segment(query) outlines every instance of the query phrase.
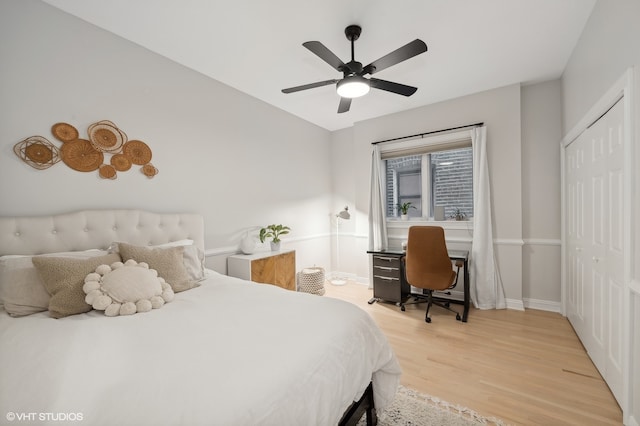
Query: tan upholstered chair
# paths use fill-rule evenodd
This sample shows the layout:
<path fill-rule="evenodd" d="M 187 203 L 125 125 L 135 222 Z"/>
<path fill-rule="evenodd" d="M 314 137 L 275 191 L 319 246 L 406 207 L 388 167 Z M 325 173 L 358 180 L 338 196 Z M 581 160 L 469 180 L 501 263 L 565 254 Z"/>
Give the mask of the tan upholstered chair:
<path fill-rule="evenodd" d="M 461 320 L 460 314 L 449 307 L 449 303 L 434 300 L 433 291 L 445 291 L 454 287 L 457 283 L 457 278 L 462 262 L 457 260 L 456 264 L 457 270 L 453 270 L 451 260 L 448 255 L 443 228 L 434 226 L 413 226 L 409 229 L 405 263 L 406 279 L 411 286 L 424 290 L 421 294 L 411 293 L 420 302 L 428 302 L 425 317 L 427 323 L 431 322 L 429 315 L 430 308 L 434 304 L 455 313 L 457 320 Z M 404 304 L 401 304 L 402 310 L 404 310 Z"/>

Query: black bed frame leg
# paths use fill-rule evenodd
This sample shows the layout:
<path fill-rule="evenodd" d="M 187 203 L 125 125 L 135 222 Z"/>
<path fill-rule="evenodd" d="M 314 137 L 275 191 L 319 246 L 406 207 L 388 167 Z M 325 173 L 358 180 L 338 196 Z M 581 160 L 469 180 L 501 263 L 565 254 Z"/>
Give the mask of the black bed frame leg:
<path fill-rule="evenodd" d="M 366 422 L 367 426 L 377 426 L 377 414 L 374 403 L 372 382 L 370 383 L 359 401 L 353 403 L 345 413 L 338 426 L 355 426 L 364 414 L 366 414 Z"/>
<path fill-rule="evenodd" d="M 377 412 L 375 408 L 376 407 L 371 407 L 367 409 L 366 416 L 366 422 L 367 426 L 377 426 Z"/>

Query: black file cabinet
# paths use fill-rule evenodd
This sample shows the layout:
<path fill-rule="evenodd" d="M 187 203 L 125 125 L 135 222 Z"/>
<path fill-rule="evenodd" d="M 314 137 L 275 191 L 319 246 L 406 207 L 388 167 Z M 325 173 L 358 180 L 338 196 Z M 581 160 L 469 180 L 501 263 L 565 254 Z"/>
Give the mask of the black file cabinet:
<path fill-rule="evenodd" d="M 373 263 L 373 297 L 368 303 L 372 303 L 378 300 L 382 300 L 399 304 L 405 300 L 410 292 L 410 285 L 406 282 L 402 258 L 405 254 L 402 252 L 367 252 L 372 255 Z"/>

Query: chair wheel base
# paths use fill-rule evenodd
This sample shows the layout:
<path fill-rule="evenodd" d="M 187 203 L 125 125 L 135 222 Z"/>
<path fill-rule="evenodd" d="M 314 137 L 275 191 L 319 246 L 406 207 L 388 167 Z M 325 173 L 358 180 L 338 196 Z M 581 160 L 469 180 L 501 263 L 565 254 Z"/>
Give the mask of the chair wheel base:
<path fill-rule="evenodd" d="M 406 309 L 404 305 L 401 306 L 401 310 L 403 313 Z"/>
<path fill-rule="evenodd" d="M 461 316 L 458 314 L 456 314 L 456 319 L 457 321 L 461 321 Z"/>
<path fill-rule="evenodd" d="M 430 317 L 426 317 L 425 320 L 425 322 L 430 323 L 431 323 L 431 319 Z"/>

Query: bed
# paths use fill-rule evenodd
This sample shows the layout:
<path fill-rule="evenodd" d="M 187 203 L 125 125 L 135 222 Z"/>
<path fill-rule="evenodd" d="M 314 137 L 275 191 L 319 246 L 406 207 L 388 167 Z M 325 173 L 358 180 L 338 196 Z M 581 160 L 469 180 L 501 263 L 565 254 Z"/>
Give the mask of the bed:
<path fill-rule="evenodd" d="M 399 365 L 384 335 L 365 311 L 344 301 L 257 284 L 222 275 L 204 268 L 204 222 L 198 214 L 159 214 L 135 210 L 90 210 L 50 216 L 0 218 L 0 379 L 0 422 L 13 424 L 82 423 L 94 425 L 320 425 L 353 424 L 366 409 L 369 423 L 375 423 L 375 410 L 387 406 L 395 396 L 400 374 Z M 45 298 L 38 286 L 15 288 L 33 274 L 36 263 L 39 278 L 44 276 L 38 259 L 47 258 L 45 264 L 66 262 L 82 264 L 125 254 L 112 254 L 115 241 L 164 253 L 177 247 L 194 286 L 175 292 L 172 299 L 160 307 L 130 315 L 107 316 L 104 311 L 88 308 L 80 314 L 58 315 L 53 308 L 58 289 L 51 292 L 47 311 L 46 300 L 31 301 L 34 292 Z M 52 278 L 47 276 L 43 282 L 49 292 Z"/>

